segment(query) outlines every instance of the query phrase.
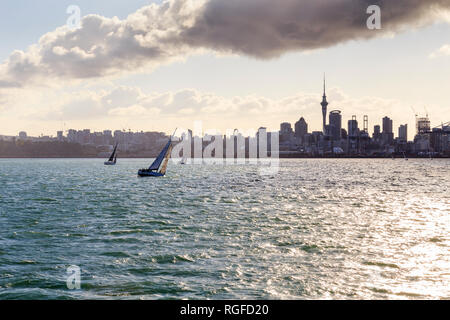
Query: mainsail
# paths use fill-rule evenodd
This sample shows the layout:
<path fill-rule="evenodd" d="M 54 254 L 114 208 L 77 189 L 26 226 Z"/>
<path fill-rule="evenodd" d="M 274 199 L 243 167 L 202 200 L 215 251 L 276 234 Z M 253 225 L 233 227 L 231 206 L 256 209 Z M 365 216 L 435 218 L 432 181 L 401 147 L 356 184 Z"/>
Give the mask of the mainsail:
<path fill-rule="evenodd" d="M 160 167 L 167 154 L 170 154 L 169 149 L 171 149 L 171 145 L 172 143 L 171 138 L 164 148 L 161 152 L 156 159 L 149 168 L 150 171 L 155 170 L 159 170 Z"/>
<path fill-rule="evenodd" d="M 116 145 L 108 161 L 111 162 L 113 162 L 115 160 L 115 156 L 118 145 L 116 143 Z"/>
<path fill-rule="evenodd" d="M 160 172 L 161 174 L 165 175 L 169 159 L 171 155 L 172 147 L 173 147 L 171 144 L 167 152 L 162 165 Z"/>

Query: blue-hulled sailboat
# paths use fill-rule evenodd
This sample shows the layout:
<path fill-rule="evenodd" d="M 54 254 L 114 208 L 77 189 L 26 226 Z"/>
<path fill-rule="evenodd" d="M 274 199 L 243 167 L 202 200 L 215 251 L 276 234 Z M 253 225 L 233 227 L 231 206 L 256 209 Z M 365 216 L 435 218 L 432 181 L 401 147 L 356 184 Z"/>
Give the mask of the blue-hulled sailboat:
<path fill-rule="evenodd" d="M 115 165 L 117 162 L 117 149 L 118 145 L 117 143 L 109 159 L 107 159 L 109 160 L 103 163 L 106 165 Z"/>
<path fill-rule="evenodd" d="M 161 152 L 156 159 L 148 169 L 142 169 L 138 171 L 138 175 L 141 177 L 161 177 L 165 176 L 168 163 L 171 154 L 172 148 L 172 137 L 170 137 L 169 141 Z"/>

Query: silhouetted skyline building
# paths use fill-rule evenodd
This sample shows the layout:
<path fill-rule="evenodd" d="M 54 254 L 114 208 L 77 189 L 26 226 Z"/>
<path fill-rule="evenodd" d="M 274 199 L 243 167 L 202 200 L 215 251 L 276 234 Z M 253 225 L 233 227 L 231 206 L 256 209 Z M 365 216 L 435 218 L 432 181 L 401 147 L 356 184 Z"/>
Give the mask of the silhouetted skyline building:
<path fill-rule="evenodd" d="M 289 135 L 287 134 L 292 134 L 293 132 L 292 128 L 291 123 L 285 122 L 280 124 L 280 134 Z"/>
<path fill-rule="evenodd" d="M 337 141 L 341 139 L 342 119 L 341 111 L 337 110 L 335 110 L 330 112 L 329 117 L 329 130 L 330 136 L 332 140 Z"/>
<path fill-rule="evenodd" d="M 374 128 L 374 130 L 372 138 L 373 139 L 375 143 L 377 143 L 381 142 L 382 138 L 381 128 L 380 125 L 375 125 Z"/>
<path fill-rule="evenodd" d="M 416 124 L 417 134 L 422 134 L 426 133 L 431 132 L 431 123 L 427 115 L 426 117 L 424 117 L 416 118 Z"/>
<path fill-rule="evenodd" d="M 406 142 L 409 140 L 407 139 L 408 133 L 408 125 L 406 124 L 404 125 L 400 125 L 398 132 L 398 137 L 401 142 Z"/>
<path fill-rule="evenodd" d="M 348 120 L 348 136 L 351 137 L 356 137 L 358 134 L 359 129 L 358 126 L 358 122 L 356 119 L 356 115 L 355 117 L 354 115 L 352 120 Z"/>
<path fill-rule="evenodd" d="M 295 134 L 296 138 L 303 142 L 304 138 L 304 137 L 308 132 L 308 125 L 304 118 L 302 117 L 301 116 L 300 120 L 295 123 Z"/>
<path fill-rule="evenodd" d="M 386 116 L 386 117 L 383 118 L 382 123 L 383 121 L 383 126 L 382 139 L 384 144 L 387 145 L 391 145 L 393 142 L 394 137 L 393 132 L 393 120 Z"/>
<path fill-rule="evenodd" d="M 281 123 L 280 127 L 279 138 L 280 144 L 282 148 L 290 148 L 293 140 L 294 134 L 291 124 L 292 123 L 285 122 Z"/>
<path fill-rule="evenodd" d="M 381 134 L 381 129 L 380 125 L 375 125 L 374 127 L 374 131 L 373 135 L 375 139 L 376 136 L 380 136 Z"/>
<path fill-rule="evenodd" d="M 393 121 L 387 116 L 383 118 L 383 133 L 393 133 Z"/>

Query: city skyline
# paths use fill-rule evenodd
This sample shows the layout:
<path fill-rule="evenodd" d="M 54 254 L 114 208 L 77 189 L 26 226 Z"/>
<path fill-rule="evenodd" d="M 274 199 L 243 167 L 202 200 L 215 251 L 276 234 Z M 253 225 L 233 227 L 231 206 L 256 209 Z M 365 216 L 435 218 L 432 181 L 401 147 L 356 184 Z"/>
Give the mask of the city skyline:
<path fill-rule="evenodd" d="M 326 97 L 325 81 L 323 98 L 321 103 L 323 119 L 323 130 L 309 132 L 307 122 L 303 116 L 295 123 L 294 128 L 290 122 L 281 122 L 279 132 L 268 131 L 266 127 L 261 127 L 256 131 L 240 131 L 236 127 L 231 134 L 230 130 L 224 133 L 216 131 L 212 132 L 203 129 L 203 125 L 200 121 L 194 124 L 194 130 L 179 128 L 170 136 L 181 138 L 181 143 L 185 148 L 185 143 L 191 142 L 193 148 L 198 147 L 199 142 L 207 150 L 222 145 L 221 149 L 227 149 L 231 141 L 239 140 L 244 143 L 244 156 L 252 157 L 252 142 L 257 149 L 262 143 L 267 145 L 263 149 L 271 147 L 274 142 L 277 157 L 336 157 L 347 156 L 380 157 L 392 156 L 401 154 L 405 157 L 410 156 L 448 157 L 450 150 L 450 121 L 438 127 L 433 128 L 428 117 L 416 117 L 416 131 L 413 135 L 413 139 L 409 141 L 408 130 L 408 124 L 401 124 L 395 131 L 393 120 L 387 116 L 383 117 L 381 124 L 374 125 L 372 135 L 369 129 L 369 117 L 364 115 L 362 124 L 354 114 L 347 122 L 346 127 L 340 110 L 330 110 L 327 123 L 326 114 L 328 103 Z M 0 142 L 3 142 L 3 157 L 21 156 L 25 154 L 29 156 L 57 155 L 62 157 L 73 156 L 77 151 L 84 155 L 103 157 L 114 148 L 124 152 L 130 156 L 149 156 L 159 144 L 165 144 L 168 136 L 161 132 L 136 132 L 121 130 L 104 130 L 100 132 L 93 132 L 89 129 L 78 130 L 68 129 L 66 137 L 63 131 L 58 131 L 56 139 L 48 136 L 34 137 L 29 137 L 25 131 L 19 132 L 17 144 L 16 137 L 10 137 L 0 136 Z M 30 144 L 24 146 L 26 141 L 33 143 L 47 143 L 46 148 L 55 149 L 49 153 L 36 153 L 30 150 Z M 90 147 L 89 150 L 80 151 L 80 146 Z M 231 150 L 237 154 L 234 145 Z M 216 140 L 222 138 L 222 144 Z"/>
<path fill-rule="evenodd" d="M 333 113 L 338 112 L 344 124 L 346 119 L 342 117 L 345 115 L 345 108 L 340 110 L 333 108 L 328 108 L 328 106 L 333 106 L 333 101 L 328 101 L 326 89 L 326 79 L 324 75 L 322 102 L 319 103 L 321 107 L 321 129 L 319 129 L 317 125 L 313 126 L 312 132 L 317 131 L 321 131 L 327 135 L 326 128 L 331 122 L 327 120 L 329 116 L 331 117 Z M 59 131 L 63 134 L 67 133 L 71 130 L 77 130 L 81 131 L 86 130 L 91 130 L 97 133 L 102 133 L 106 131 L 129 132 L 141 133 L 142 132 L 162 132 L 169 134 L 170 131 L 160 130 L 156 127 L 152 125 L 152 130 L 139 129 L 133 130 L 130 128 L 104 128 L 96 129 L 81 127 L 75 129 L 73 127 L 66 129 L 66 123 L 64 123 L 62 128 L 56 131 L 57 135 L 54 136 L 51 132 L 47 134 L 43 133 L 36 135 L 30 135 L 34 137 L 57 137 Z M 375 127 L 382 123 L 382 118 L 375 120 L 371 119 L 371 126 L 367 122 L 368 133 L 376 133 Z M 411 106 L 411 111 L 414 115 L 414 125 L 409 125 L 409 123 L 404 123 L 398 124 L 397 128 L 404 126 L 412 128 L 416 126 L 416 120 L 420 114 Z M 214 132 L 219 132 L 223 134 L 232 127 L 222 130 L 210 127 L 206 127 L 205 133 Z M 354 117 L 364 119 L 361 122 L 368 120 L 369 115 L 346 115 L 349 120 Z M 236 129 L 245 131 L 254 130 L 256 133 L 258 127 L 263 125 L 255 123 L 252 128 L 233 128 Z M 431 127 L 438 127 L 447 122 L 443 120 L 438 122 L 435 121 L 436 125 Z M 424 109 L 423 116 L 429 118 L 428 111 L 425 106 Z M 268 127 L 270 131 L 278 131 L 278 127 Z M 306 119 L 310 126 L 311 124 L 306 116 L 300 115 L 301 119 Z M 18 133 L 25 133 L 28 135 L 28 131 L 21 129 Z M 8 135 L 10 136 L 21 136 L 16 132 L 16 134 Z M 285 123 L 291 123 L 290 119 L 282 122 Z M 311 114 L 311 110 L 307 110 L 305 114 Z M 394 138 L 396 131 L 391 128 L 394 133 Z M 317 116 L 315 115 L 310 118 L 317 118 Z M 0 135 L 8 136 L 0 132 Z M 383 118 L 390 116 L 386 114 Z M 198 122 L 202 120 L 194 120 Z M 392 128 L 395 125 L 391 124 Z M 390 118 L 392 123 L 394 121 Z M 400 133 L 396 136 L 399 137 Z"/>
<path fill-rule="evenodd" d="M 46 139 L 51 138 L 58 138 L 56 139 L 68 138 L 76 133 L 99 134 L 109 135 L 113 137 L 117 134 L 126 134 L 130 133 L 134 134 L 149 133 L 168 133 L 161 130 L 149 131 L 151 130 L 140 130 L 134 131 L 130 129 L 118 129 L 104 128 L 100 130 L 93 130 L 90 128 L 78 129 L 70 128 L 66 130 L 58 130 L 55 135 L 51 134 L 47 135 L 42 134 L 37 136 L 29 135 L 28 132 L 23 130 L 14 135 L 0 135 L 0 137 L 17 137 L 25 139 L 32 138 L 42 138 Z M 308 131 L 309 123 L 305 117 L 301 116 L 299 121 L 295 122 L 295 129 L 293 129 L 292 122 L 288 121 L 281 122 L 279 130 L 283 132 L 283 125 L 288 125 L 297 135 L 297 131 L 304 129 L 297 129 L 297 125 L 303 120 L 305 128 L 305 133 L 320 132 L 324 134 L 325 136 L 336 137 L 336 133 L 328 130 L 334 130 L 328 126 L 332 126 L 332 117 L 336 115 L 339 117 L 339 128 L 346 130 L 342 123 L 345 123 L 345 119 L 342 118 L 342 110 L 330 110 L 323 119 L 323 130 Z M 387 119 L 390 121 L 389 132 L 393 133 L 393 137 L 402 137 L 402 133 L 395 134 L 393 120 L 387 115 L 370 127 L 365 123 L 364 131 L 372 135 L 377 133 L 377 127 L 381 127 L 381 123 L 385 128 L 384 120 Z M 202 135 L 217 134 L 228 135 L 226 134 L 231 131 L 228 128 L 225 133 L 215 129 L 208 128 L 204 128 Z M 398 130 L 406 130 L 406 137 L 407 133 L 408 124 L 398 124 Z M 443 123 L 435 127 L 430 127 L 430 131 L 433 128 L 438 128 L 443 125 L 447 126 L 448 122 Z M 349 117 L 348 121 L 356 120 L 359 129 L 358 121 L 353 114 L 352 120 Z M 188 128 L 181 128 L 181 130 L 192 130 L 192 126 Z M 175 132 L 175 136 L 180 136 L 178 128 Z M 368 120 L 368 116 L 364 114 L 363 121 Z M 275 132 L 279 131 L 277 128 L 273 130 L 269 130 L 268 132 Z M 240 132 L 241 128 L 234 128 L 234 131 Z M 257 124 L 255 127 L 264 128 L 268 128 Z M 252 131 L 244 129 L 243 132 L 248 133 Z M 259 129 L 253 129 L 255 136 L 258 130 Z"/>
<path fill-rule="evenodd" d="M 307 17 L 289 15 L 290 8 L 296 13 L 305 3 L 280 2 L 280 16 L 291 22 L 299 41 L 290 43 L 284 34 L 261 35 L 256 32 L 251 43 L 255 48 L 237 46 L 243 39 L 231 39 L 233 43 L 215 43 L 218 39 L 205 38 L 199 29 L 194 42 L 176 38 L 172 48 L 163 48 L 171 57 L 154 59 L 150 53 L 140 53 L 141 47 L 119 47 L 132 58 L 129 62 L 120 57 L 120 51 L 110 51 L 111 44 L 122 46 L 128 35 L 123 34 L 110 44 L 100 23 L 115 32 L 124 25 L 145 29 L 148 38 L 141 41 L 151 41 L 158 30 L 166 37 L 165 30 L 170 27 L 188 28 L 192 20 L 202 21 L 203 9 L 212 10 L 220 3 L 214 0 L 202 1 L 175 0 L 167 2 L 134 0 L 124 5 L 122 1 L 99 1 L 94 4 L 84 0 L 77 2 L 83 18 L 80 29 L 71 30 L 64 24 L 70 15 L 66 12 L 71 1 L 62 1 L 55 5 L 45 5 L 46 1 L 33 7 L 7 3 L 1 15 L 3 45 L 0 52 L 0 116 L 2 123 L 0 134 L 15 135 L 20 131 L 26 131 L 31 135 L 51 135 L 60 130 L 90 128 L 94 131 L 110 130 L 155 131 L 171 132 L 174 127 L 188 127 L 196 120 L 201 120 L 211 128 L 223 131 L 230 128 L 255 129 L 260 125 L 276 131 L 280 122 L 294 122 L 299 114 L 306 118 L 312 131 L 322 130 L 323 115 L 317 112 L 317 99 L 322 93 L 319 84 L 325 71 L 327 75 L 328 110 L 341 110 L 347 119 L 356 114 L 360 122 L 368 114 L 371 127 L 387 114 L 398 124 L 407 124 L 411 128 L 415 126 L 415 113 L 422 115 L 429 114 L 433 127 L 449 120 L 441 117 L 450 113 L 446 95 L 450 62 L 445 35 L 450 34 L 447 5 L 439 1 L 433 1 L 434 11 L 424 5 L 409 7 L 406 0 L 398 16 L 382 15 L 383 29 L 368 31 L 364 23 L 352 31 L 359 35 L 345 34 L 331 42 L 324 36 L 302 33 L 303 23 L 316 19 L 318 24 L 326 17 L 329 28 L 345 28 L 338 21 L 322 15 L 327 9 L 326 4 L 315 4 Z M 258 12 L 267 16 L 269 27 L 277 31 L 281 24 L 271 13 L 269 1 L 262 1 Z M 224 21 L 233 27 L 232 12 L 240 12 L 239 2 L 232 2 L 222 8 Z M 348 12 L 365 22 L 367 15 L 363 6 Z M 180 25 L 172 26 L 172 18 L 181 14 L 177 8 L 185 8 Z M 343 0 L 342 8 L 335 8 L 341 16 L 347 13 Z M 388 3 L 381 10 L 392 11 L 396 5 Z M 262 46 L 265 35 L 272 46 Z M 247 17 L 251 23 L 257 18 L 256 13 Z M 95 61 L 96 68 L 85 68 L 91 61 Z M 107 60 L 117 61 L 117 71 Z M 103 47 L 105 52 L 96 51 L 95 47 Z M 311 35 L 317 36 L 309 46 Z M 422 42 L 420 48 L 416 46 L 418 39 Z M 143 28 L 147 23 L 153 27 Z"/>

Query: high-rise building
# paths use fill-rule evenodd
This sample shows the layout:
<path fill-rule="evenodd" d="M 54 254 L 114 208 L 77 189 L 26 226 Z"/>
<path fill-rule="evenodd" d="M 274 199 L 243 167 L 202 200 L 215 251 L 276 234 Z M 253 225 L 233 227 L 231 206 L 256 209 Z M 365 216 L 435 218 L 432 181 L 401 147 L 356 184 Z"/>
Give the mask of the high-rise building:
<path fill-rule="evenodd" d="M 322 108 L 323 120 L 323 134 L 326 135 L 326 124 L 327 108 L 328 104 L 326 94 L 326 80 L 324 75 L 324 88 L 323 99 L 321 103 Z"/>
<path fill-rule="evenodd" d="M 374 126 L 373 139 L 376 143 L 377 142 L 381 141 L 381 137 L 382 137 L 381 133 L 381 129 L 380 125 L 376 125 Z"/>
<path fill-rule="evenodd" d="M 393 133 L 393 121 L 387 116 L 383 118 L 383 133 Z"/>
<path fill-rule="evenodd" d="M 404 125 L 400 125 L 399 130 L 398 136 L 400 141 L 403 142 L 407 142 L 407 135 L 408 125 L 406 124 Z"/>
<path fill-rule="evenodd" d="M 302 142 L 304 138 L 304 137 L 308 132 L 308 125 L 304 118 L 302 116 L 299 121 L 295 123 L 295 134 L 296 138 L 301 140 Z"/>
<path fill-rule="evenodd" d="M 375 125 L 374 128 L 374 139 L 375 137 L 376 136 L 377 136 L 381 134 L 381 129 L 380 125 Z"/>
<path fill-rule="evenodd" d="M 391 145 L 393 141 L 393 121 L 387 116 L 383 118 L 383 126 L 382 139 L 384 144 Z"/>
<path fill-rule="evenodd" d="M 329 117 L 329 130 L 330 136 L 332 140 L 337 141 L 341 139 L 342 120 L 341 111 L 337 110 L 335 110 L 330 112 Z"/>
<path fill-rule="evenodd" d="M 358 122 L 354 116 L 353 119 L 348 121 L 348 136 L 351 137 L 356 137 L 358 134 L 359 129 L 358 126 Z"/>
<path fill-rule="evenodd" d="M 431 132 L 431 123 L 428 117 L 427 115 L 427 117 L 417 118 L 416 120 L 417 134 L 422 134 L 426 133 Z"/>
<path fill-rule="evenodd" d="M 284 122 L 285 123 L 281 123 L 280 128 L 280 134 L 289 134 L 293 133 L 292 127 L 290 123 Z"/>
<path fill-rule="evenodd" d="M 281 145 L 290 146 L 293 141 L 294 133 L 292 129 L 292 127 L 290 123 L 285 122 L 280 125 L 279 140 Z"/>
<path fill-rule="evenodd" d="M 348 147 L 348 152 L 352 154 L 358 152 L 359 144 L 359 134 L 358 121 L 356 120 L 356 116 L 354 115 L 351 120 L 348 121 L 348 135 L 347 140 L 348 144 L 347 149 Z"/>

